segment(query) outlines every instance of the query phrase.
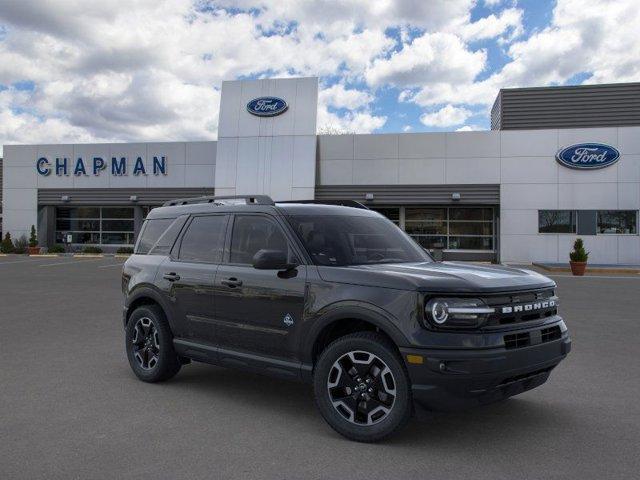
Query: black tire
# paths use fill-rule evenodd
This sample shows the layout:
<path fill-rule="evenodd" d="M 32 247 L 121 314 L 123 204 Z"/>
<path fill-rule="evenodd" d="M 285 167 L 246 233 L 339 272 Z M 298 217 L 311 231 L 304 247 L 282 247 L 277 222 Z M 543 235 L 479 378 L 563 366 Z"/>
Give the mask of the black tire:
<path fill-rule="evenodd" d="M 333 429 L 349 439 L 361 442 L 375 442 L 383 439 L 406 425 L 412 415 L 413 407 L 410 382 L 405 366 L 395 347 L 386 337 L 374 332 L 359 332 L 342 337 L 334 341 L 321 353 L 314 370 L 314 393 L 317 406 L 322 416 Z M 357 370 L 355 376 L 350 373 L 349 364 Z M 362 385 L 374 386 L 362 393 Z M 376 368 L 379 372 L 375 376 Z"/>
<path fill-rule="evenodd" d="M 181 367 L 181 363 L 173 347 L 173 336 L 165 316 L 161 308 L 155 305 L 144 305 L 134 310 L 131 315 L 127 324 L 125 338 L 125 345 L 128 361 L 135 375 L 142 381 L 153 383 L 168 380 L 177 374 Z M 143 334 L 148 328 L 152 333 L 148 336 Z M 150 327 L 144 327 L 146 323 Z M 145 340 L 151 337 L 151 341 Z M 148 361 L 151 357 L 152 361 Z"/>

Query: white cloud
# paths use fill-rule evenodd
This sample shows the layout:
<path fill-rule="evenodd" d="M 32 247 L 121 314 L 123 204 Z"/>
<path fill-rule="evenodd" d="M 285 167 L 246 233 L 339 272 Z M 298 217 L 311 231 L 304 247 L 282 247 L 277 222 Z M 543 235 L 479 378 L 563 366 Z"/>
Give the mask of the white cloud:
<path fill-rule="evenodd" d="M 331 106 L 337 108 L 344 108 L 354 110 L 364 107 L 371 103 L 374 99 L 373 95 L 367 92 L 355 89 L 347 89 L 343 84 L 335 84 L 330 87 L 324 89 L 319 92 L 319 102 L 322 104 Z"/>
<path fill-rule="evenodd" d="M 435 32 L 437 33 L 427 33 L 413 40 L 411 44 L 404 45 L 403 49 L 394 53 L 388 58 L 375 59 L 372 65 L 365 73 L 365 77 L 370 85 L 377 86 L 384 84 L 390 84 L 403 87 L 409 87 L 438 82 L 451 82 L 455 83 L 470 82 L 483 70 L 486 62 L 486 54 L 484 50 L 471 51 L 458 36 L 451 33 Z"/>
<path fill-rule="evenodd" d="M 474 125 L 464 125 L 464 126 L 457 129 L 456 128 L 456 132 L 461 132 L 478 131 L 483 130 L 480 126 Z"/>
<path fill-rule="evenodd" d="M 409 132 L 414 128 L 410 125 L 404 125 L 402 129 L 404 133 L 405 132 Z"/>
<path fill-rule="evenodd" d="M 487 17 L 482 18 L 473 23 L 469 23 L 458 29 L 458 33 L 464 40 L 479 40 L 493 38 L 507 34 L 507 40 L 512 40 L 522 34 L 524 30 L 522 24 L 523 10 L 515 8 L 504 9 L 499 15 L 492 14 Z"/>
<path fill-rule="evenodd" d="M 459 107 L 455 107 L 452 105 L 446 105 L 437 111 L 421 115 L 420 120 L 425 126 L 440 127 L 448 127 L 464 123 L 473 113 L 468 109 Z"/>

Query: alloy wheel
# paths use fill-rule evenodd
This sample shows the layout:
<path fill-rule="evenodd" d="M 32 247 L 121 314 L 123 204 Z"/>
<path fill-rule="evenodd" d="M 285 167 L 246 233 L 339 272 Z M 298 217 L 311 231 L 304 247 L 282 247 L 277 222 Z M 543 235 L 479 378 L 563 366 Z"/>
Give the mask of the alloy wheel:
<path fill-rule="evenodd" d="M 361 426 L 369 426 L 378 423 L 388 416 L 394 406 L 396 395 L 396 382 L 392 372 L 386 363 L 379 357 L 369 352 L 358 350 L 349 352 L 341 356 L 331 367 L 327 381 L 327 389 L 330 401 L 336 411 L 349 422 Z"/>
<path fill-rule="evenodd" d="M 133 355 L 141 368 L 145 370 L 151 370 L 157 365 L 159 357 L 159 340 L 158 331 L 153 321 L 148 317 L 139 318 L 134 326 L 132 343 L 133 345 Z"/>

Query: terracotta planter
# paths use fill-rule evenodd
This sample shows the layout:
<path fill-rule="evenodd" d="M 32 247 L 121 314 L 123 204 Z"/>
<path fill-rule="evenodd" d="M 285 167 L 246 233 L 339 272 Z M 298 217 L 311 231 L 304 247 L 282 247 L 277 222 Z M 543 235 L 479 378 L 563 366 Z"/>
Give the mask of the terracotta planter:
<path fill-rule="evenodd" d="M 37 247 L 30 247 L 30 245 L 27 249 L 28 254 L 31 255 L 39 255 L 41 250 L 40 247 L 36 246 Z"/>
<path fill-rule="evenodd" d="M 570 261 L 570 265 L 572 273 L 575 276 L 583 276 L 585 272 L 587 264 L 587 262 L 578 262 Z"/>

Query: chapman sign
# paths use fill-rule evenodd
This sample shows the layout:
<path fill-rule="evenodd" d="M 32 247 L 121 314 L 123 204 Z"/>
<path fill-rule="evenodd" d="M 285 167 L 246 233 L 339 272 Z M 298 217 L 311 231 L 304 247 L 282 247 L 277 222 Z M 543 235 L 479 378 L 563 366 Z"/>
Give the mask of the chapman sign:
<path fill-rule="evenodd" d="M 103 172 L 107 172 L 114 176 L 124 176 L 131 173 L 135 176 L 152 174 L 155 175 L 167 175 L 167 164 L 165 155 L 158 157 L 154 156 L 151 162 L 145 162 L 142 157 L 138 157 L 134 160 L 126 157 L 112 157 L 109 162 L 101 157 L 95 157 L 84 159 L 80 156 L 74 161 L 65 157 L 52 159 L 44 157 L 38 158 L 36 162 L 37 173 L 43 176 L 47 176 L 53 173 L 58 176 L 66 176 L 72 174 L 75 176 L 98 176 Z"/>
<path fill-rule="evenodd" d="M 285 100 L 277 97 L 260 97 L 250 101 L 247 105 L 247 111 L 252 114 L 257 116 L 266 117 L 276 116 L 282 114 L 287 110 L 288 106 Z"/>
<path fill-rule="evenodd" d="M 594 143 L 584 143 L 570 146 L 564 148 L 557 153 L 556 158 L 559 163 L 569 168 L 591 170 L 605 168 L 617 162 L 620 156 L 619 151 L 615 148 L 606 144 Z"/>

